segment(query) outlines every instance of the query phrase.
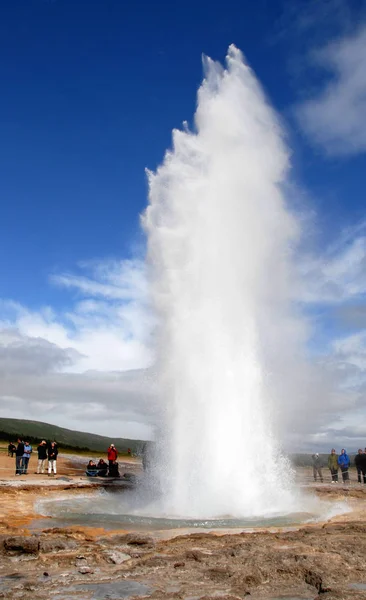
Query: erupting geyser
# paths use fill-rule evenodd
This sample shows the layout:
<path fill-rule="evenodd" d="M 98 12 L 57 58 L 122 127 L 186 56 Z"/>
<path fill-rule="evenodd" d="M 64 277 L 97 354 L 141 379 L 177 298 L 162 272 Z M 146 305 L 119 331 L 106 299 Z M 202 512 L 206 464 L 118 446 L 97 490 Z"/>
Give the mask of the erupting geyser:
<path fill-rule="evenodd" d="M 286 206 L 282 191 L 288 165 L 288 157 L 278 119 L 266 100 L 260 86 L 238 49 L 231 45 L 228 52 L 226 69 L 205 58 L 205 78 L 199 90 L 194 131 L 173 131 L 173 145 L 155 174 L 149 173 L 150 203 L 143 218 L 147 235 L 152 298 L 158 318 L 157 339 L 157 365 L 159 394 L 164 406 L 165 423 L 158 462 L 165 514 L 187 517 L 251 516 L 294 511 L 290 470 L 276 443 L 272 427 L 279 399 L 272 388 L 271 358 L 278 352 L 277 339 L 284 347 L 291 319 L 296 320 L 291 307 L 291 248 L 298 235 L 298 224 Z"/>

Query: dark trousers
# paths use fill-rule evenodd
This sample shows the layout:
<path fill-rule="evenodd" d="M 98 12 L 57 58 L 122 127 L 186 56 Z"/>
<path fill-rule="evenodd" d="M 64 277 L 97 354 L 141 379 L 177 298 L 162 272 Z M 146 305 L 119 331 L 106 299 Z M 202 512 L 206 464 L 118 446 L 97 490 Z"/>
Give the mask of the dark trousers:
<path fill-rule="evenodd" d="M 363 483 L 366 484 L 366 471 L 361 469 L 357 467 L 358 481 L 358 483 L 362 483 L 361 478 L 361 473 L 363 477 Z"/>
<path fill-rule="evenodd" d="M 348 466 L 341 466 L 342 478 L 343 482 L 345 482 L 349 481 L 349 471 Z"/>
<path fill-rule="evenodd" d="M 20 456 L 16 456 L 16 474 L 22 474 L 22 457 Z"/>
<path fill-rule="evenodd" d="M 332 481 L 337 482 L 338 482 L 338 469 L 330 469 L 331 473 Z"/>

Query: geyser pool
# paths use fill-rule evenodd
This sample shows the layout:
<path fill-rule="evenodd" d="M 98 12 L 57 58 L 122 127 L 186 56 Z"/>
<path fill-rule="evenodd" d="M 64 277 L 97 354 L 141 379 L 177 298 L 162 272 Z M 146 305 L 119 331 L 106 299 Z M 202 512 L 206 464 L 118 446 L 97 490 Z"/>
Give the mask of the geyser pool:
<path fill-rule="evenodd" d="M 300 509 L 293 489 L 291 468 L 279 449 L 276 438 L 276 426 L 283 402 L 279 392 L 277 364 L 297 352 L 303 341 L 302 324 L 292 305 L 292 248 L 299 234 L 297 221 L 286 205 L 283 190 L 287 178 L 288 156 L 278 118 L 268 103 L 258 82 L 237 48 L 229 46 L 226 69 L 208 58 L 204 60 L 205 78 L 199 90 L 194 129 L 173 132 L 173 146 L 155 173 L 149 172 L 149 205 L 143 217 L 143 225 L 148 237 L 148 262 L 152 302 L 157 316 L 157 366 L 158 393 L 162 404 L 163 422 L 158 435 L 158 458 L 150 476 L 161 492 L 161 499 L 155 509 L 157 514 L 199 519 L 215 518 L 225 515 L 240 518 L 293 513 Z"/>
<path fill-rule="evenodd" d="M 290 527 L 299 525 L 305 522 L 325 521 L 338 514 L 349 511 L 347 504 L 323 502 L 312 498 L 308 499 L 307 512 L 296 512 L 288 514 L 273 514 L 266 516 L 233 518 L 228 515 L 223 515 L 219 518 L 180 518 L 167 515 L 156 516 L 156 506 L 144 505 L 143 500 L 135 495 L 134 491 L 110 492 L 101 490 L 92 494 L 76 496 L 61 496 L 56 499 L 41 499 L 36 504 L 36 511 L 41 515 L 52 518 L 52 522 L 39 519 L 35 520 L 32 527 L 38 529 L 46 527 L 63 527 L 73 525 L 146 532 L 164 531 L 184 528 L 188 530 L 243 529 L 250 529 L 274 527 Z"/>

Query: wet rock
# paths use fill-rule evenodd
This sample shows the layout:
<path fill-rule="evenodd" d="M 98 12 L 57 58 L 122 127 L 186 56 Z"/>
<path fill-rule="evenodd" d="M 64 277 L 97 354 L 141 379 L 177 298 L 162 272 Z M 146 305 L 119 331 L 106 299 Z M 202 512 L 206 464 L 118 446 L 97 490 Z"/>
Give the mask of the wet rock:
<path fill-rule="evenodd" d="M 91 567 L 87 566 L 81 566 L 78 570 L 79 573 L 84 575 L 85 574 L 90 574 L 94 573 L 94 571 Z"/>
<path fill-rule="evenodd" d="M 107 561 L 108 562 L 112 564 L 118 564 L 116 565 L 122 564 L 122 563 L 131 559 L 131 555 L 117 551 L 108 551 L 108 550 L 104 552 L 104 555 Z"/>
<path fill-rule="evenodd" d="M 40 551 L 43 553 L 49 553 L 62 551 L 74 549 L 78 546 L 75 540 L 66 539 L 62 539 L 58 538 L 54 539 L 40 539 Z"/>
<path fill-rule="evenodd" d="M 147 545 L 152 546 L 154 545 L 154 541 L 152 537 L 147 536 L 131 534 L 127 534 L 125 537 L 125 543 L 128 545 L 135 545 L 140 546 Z"/>
<path fill-rule="evenodd" d="M 154 541 L 152 537 L 144 535 L 132 533 L 126 534 L 119 534 L 100 538 L 99 541 L 102 545 L 114 546 L 122 546 L 126 545 L 133 546 L 143 546 L 150 547 L 154 546 Z"/>
<path fill-rule="evenodd" d="M 11 553 L 37 554 L 39 550 L 39 539 L 35 537 L 17 536 L 5 538 L 3 543 L 5 551 Z"/>

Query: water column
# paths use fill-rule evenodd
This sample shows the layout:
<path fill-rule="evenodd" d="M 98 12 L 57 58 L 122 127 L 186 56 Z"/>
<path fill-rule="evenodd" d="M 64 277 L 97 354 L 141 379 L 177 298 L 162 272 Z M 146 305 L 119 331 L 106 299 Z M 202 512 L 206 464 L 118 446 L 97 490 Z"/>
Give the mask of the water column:
<path fill-rule="evenodd" d="M 173 131 L 173 144 L 156 173 L 149 173 L 149 205 L 142 220 L 148 237 L 148 260 L 152 301 L 158 320 L 156 339 L 158 386 L 163 418 L 157 473 L 163 493 L 163 513 L 183 517 L 254 516 L 292 511 L 294 507 L 289 466 L 278 448 L 275 423 L 281 401 L 272 384 L 271 359 L 286 346 L 286 336 L 296 318 L 291 307 L 292 247 L 299 233 L 297 222 L 285 203 L 282 188 L 287 176 L 288 156 L 279 122 L 252 71 L 245 63 L 239 50 L 232 45 L 228 51 L 226 68 L 208 59 L 204 59 L 205 77 L 198 93 L 194 128 Z M 294 343 L 290 334 L 287 343 Z"/>

